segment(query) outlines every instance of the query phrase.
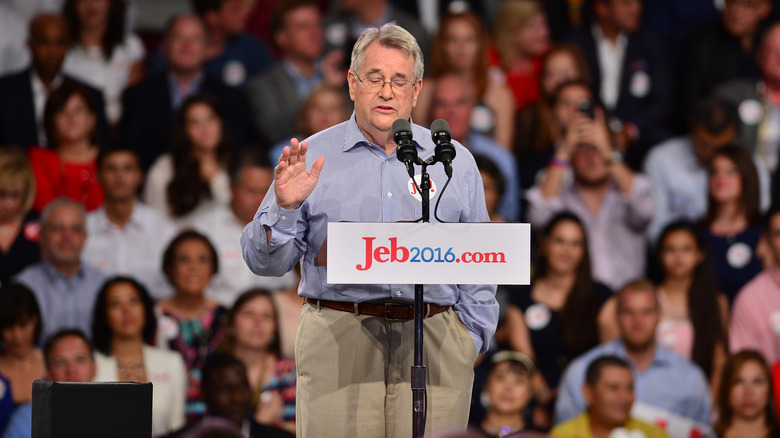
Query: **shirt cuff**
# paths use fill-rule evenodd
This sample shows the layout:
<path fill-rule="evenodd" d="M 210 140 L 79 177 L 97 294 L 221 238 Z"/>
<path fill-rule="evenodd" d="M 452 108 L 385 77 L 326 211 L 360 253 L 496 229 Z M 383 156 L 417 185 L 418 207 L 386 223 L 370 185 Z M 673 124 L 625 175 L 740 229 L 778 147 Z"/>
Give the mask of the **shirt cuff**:
<path fill-rule="evenodd" d="M 271 204 L 271 205 L 268 211 L 268 224 L 270 227 L 282 230 L 293 230 L 300 215 L 301 209 L 300 207 L 294 210 L 289 210 L 281 207 L 275 202 Z"/>

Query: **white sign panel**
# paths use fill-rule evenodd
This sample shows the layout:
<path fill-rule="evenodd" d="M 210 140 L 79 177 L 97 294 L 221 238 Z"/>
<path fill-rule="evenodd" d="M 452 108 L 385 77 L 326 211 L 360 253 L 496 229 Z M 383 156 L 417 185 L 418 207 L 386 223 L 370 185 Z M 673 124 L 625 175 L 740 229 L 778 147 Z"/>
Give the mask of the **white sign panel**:
<path fill-rule="evenodd" d="M 449 224 L 411 223 L 345 223 L 328 223 L 327 254 L 327 280 L 329 284 L 525 284 L 530 284 L 530 224 L 484 223 L 455 223 Z"/>

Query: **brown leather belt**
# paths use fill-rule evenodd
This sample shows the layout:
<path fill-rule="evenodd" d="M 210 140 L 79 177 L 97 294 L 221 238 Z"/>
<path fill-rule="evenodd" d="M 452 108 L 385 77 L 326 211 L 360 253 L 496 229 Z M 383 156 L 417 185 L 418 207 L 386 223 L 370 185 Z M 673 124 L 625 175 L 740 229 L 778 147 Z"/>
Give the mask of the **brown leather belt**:
<path fill-rule="evenodd" d="M 389 302 L 383 303 L 378 303 L 366 302 L 360 303 L 344 302 L 306 298 L 305 302 L 316 307 L 323 307 L 336 310 L 355 313 L 357 315 L 361 314 L 384 317 L 387 320 L 409 320 L 414 319 L 414 305 Z M 444 306 L 426 303 L 423 312 L 425 318 L 433 316 L 448 310 L 451 306 Z"/>

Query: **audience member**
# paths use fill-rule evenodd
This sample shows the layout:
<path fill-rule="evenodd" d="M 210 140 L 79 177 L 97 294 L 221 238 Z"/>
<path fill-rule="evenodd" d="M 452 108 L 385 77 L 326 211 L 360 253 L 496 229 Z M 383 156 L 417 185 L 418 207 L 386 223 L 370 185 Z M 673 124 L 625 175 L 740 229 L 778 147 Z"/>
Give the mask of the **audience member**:
<path fill-rule="evenodd" d="M 760 205 L 759 181 L 756 168 L 748 152 L 740 146 L 728 145 L 714 151 L 708 167 L 709 173 L 707 211 L 701 222 L 706 240 L 708 251 L 716 271 L 719 290 L 727 296 L 731 305 L 741 288 L 762 270 L 762 261 L 758 252 L 760 239 L 762 232 Z"/>
<path fill-rule="evenodd" d="M 490 37 L 483 19 L 471 10 L 455 13 L 449 13 L 442 18 L 440 29 L 434 38 L 431 52 L 431 74 L 425 78 L 426 86 L 421 89 L 417 102 L 412 114 L 415 123 L 427 126 L 432 121 L 431 108 L 433 104 L 437 80 L 445 76 L 459 77 L 473 92 L 474 105 L 465 121 L 470 130 L 490 137 L 506 149 L 510 148 L 514 138 L 515 103 L 510 90 L 506 84 L 494 75 L 490 75 L 489 57 Z"/>
<path fill-rule="evenodd" d="M 512 91 L 515 99 L 515 109 L 517 113 L 537 101 L 539 96 L 538 80 L 541 68 L 541 58 L 548 48 L 549 42 L 549 30 L 547 26 L 546 17 L 541 3 L 535 0 L 505 0 L 497 10 L 494 26 L 495 52 L 491 53 L 491 65 L 498 66 L 505 77 L 505 81 Z"/>
<path fill-rule="evenodd" d="M 675 0 L 656 0 L 643 2 L 643 27 L 666 36 L 668 52 L 676 67 L 681 64 L 685 49 L 692 36 L 698 33 L 704 28 L 715 24 L 720 18 L 725 1 L 721 2 L 710 0 L 690 0 L 682 2 Z"/>
<path fill-rule="evenodd" d="M 43 146 L 48 144 L 44 124 L 44 107 L 48 96 L 53 90 L 66 83 L 73 83 L 84 86 L 91 106 L 96 109 L 96 134 L 102 143 L 109 139 L 109 131 L 104 112 L 104 106 L 102 93 L 63 73 L 61 68 L 70 44 L 67 23 L 60 15 L 45 13 L 35 17 L 30 23 L 27 43 L 31 56 L 31 64 L 26 70 L 0 77 L 0 96 L 4 96 L 0 103 L 0 143 L 14 144 L 26 148 L 36 145 Z"/>
<path fill-rule="evenodd" d="M 226 112 L 224 122 L 237 144 L 242 146 L 252 139 L 246 103 L 238 90 L 232 89 L 204 70 L 206 55 L 206 30 L 201 20 L 193 15 L 185 14 L 173 17 L 168 24 L 163 41 L 163 49 L 168 65 L 166 70 L 149 76 L 142 82 L 126 90 L 123 96 L 123 114 L 119 131 L 122 139 L 137 148 L 143 170 L 147 170 L 159 156 L 171 150 L 173 139 L 174 116 L 186 99 L 199 93 L 208 93 L 218 98 Z"/>
<path fill-rule="evenodd" d="M 265 143 L 272 145 L 281 141 L 288 141 L 297 131 L 296 121 L 302 105 L 314 88 L 323 83 L 336 87 L 341 87 L 345 84 L 346 72 L 342 67 L 344 56 L 337 52 L 323 58 L 324 39 L 320 13 L 315 0 L 293 0 L 278 3 L 273 12 L 271 23 L 272 37 L 281 54 L 281 58 L 265 73 L 249 81 L 244 90 L 253 113 L 253 125 Z"/>
<path fill-rule="evenodd" d="M 488 214 L 491 222 L 506 222 L 507 220 L 498 210 L 499 202 L 503 197 L 506 192 L 506 182 L 504 177 L 500 170 L 494 161 L 482 155 L 476 154 L 474 158 L 480 173 L 485 194 L 485 201 Z"/>
<path fill-rule="evenodd" d="M 12 7 L 5 3 L 0 3 L 0 76 L 19 71 L 29 65 L 30 61 L 30 55 L 25 45 L 27 38 L 27 21 L 20 17 Z"/>
<path fill-rule="evenodd" d="M 144 77 L 144 66 L 145 48 L 140 38 L 136 34 L 126 30 L 127 0 L 100 0 L 96 1 L 78 0 L 65 0 L 63 14 L 68 23 L 72 45 L 63 63 L 63 71 L 84 82 L 102 91 L 105 101 L 105 113 L 110 123 L 116 126 L 121 116 L 121 99 L 124 89 L 139 82 Z"/>
<path fill-rule="evenodd" d="M 36 345 L 39 339 L 42 324 L 40 311 L 36 298 L 28 288 L 20 284 L 8 283 L 0 287 L 0 344 L 0 373 L 10 381 L 9 389 L 15 405 L 32 401 L 32 385 L 34 380 L 43 378 L 45 374 L 45 366 L 43 353 Z"/>
<path fill-rule="evenodd" d="M 595 90 L 611 116 L 609 127 L 616 135 L 616 147 L 626 154 L 626 161 L 632 169 L 639 169 L 647 151 L 651 146 L 671 136 L 671 112 L 673 108 L 674 86 L 671 67 L 666 53 L 667 49 L 660 35 L 641 30 L 642 4 L 641 0 L 593 0 L 594 20 L 591 26 L 585 26 L 572 36 L 573 40 L 582 47 L 588 63 Z"/>
<path fill-rule="evenodd" d="M 639 436 L 650 438 L 656 437 L 660 438 L 669 437 L 665 432 L 655 426 L 636 419 L 631 416 L 631 411 L 635 398 L 634 382 L 631 365 L 624 360 L 616 356 L 605 355 L 595 360 L 588 366 L 582 390 L 587 406 L 587 410 L 578 416 L 558 425 L 550 433 L 555 438 L 579 438 L 583 437 L 606 438 L 615 436 L 615 431 L 621 429 L 625 431 L 627 436 L 633 436 L 637 430 Z"/>
<path fill-rule="evenodd" d="M 729 347 L 733 353 L 745 349 L 751 349 L 759 351 L 768 363 L 775 363 L 780 361 L 780 269 L 776 264 L 766 268 L 746 284 L 739 292 L 734 302 L 729 329 Z M 766 215 L 764 234 L 769 251 L 775 260 L 780 260 L 780 207 L 775 206 Z"/>
<path fill-rule="evenodd" d="M 176 352 L 152 346 L 157 326 L 153 300 L 142 285 L 130 277 L 111 277 L 102 287 L 97 297 L 92 319 L 92 329 L 96 354 L 97 374 L 94 381 L 103 382 L 149 382 L 153 384 L 152 405 L 152 436 L 160 436 L 178 429 L 184 425 L 184 410 L 187 385 L 187 371 L 180 355 Z"/>
<path fill-rule="evenodd" d="M 670 223 L 662 231 L 657 244 L 657 254 L 660 276 L 657 291 L 661 312 L 661 318 L 656 335 L 659 343 L 698 365 L 710 380 L 713 395 L 716 396 L 722 367 L 728 355 L 727 336 L 729 305 L 727 297 L 718 291 L 716 276 L 706 251 L 704 239 L 700 229 L 691 222 L 682 220 Z"/>
<path fill-rule="evenodd" d="M 154 291 L 156 300 L 163 298 L 167 289 L 164 277 L 160 270 L 164 249 L 176 233 L 176 229 L 169 219 L 154 209 L 137 200 L 137 193 L 143 181 L 143 175 L 136 150 L 127 146 L 117 145 L 100 152 L 98 159 L 98 180 L 104 192 L 104 203 L 100 208 L 88 214 L 86 219 L 87 237 L 83 253 L 84 261 L 96 267 L 108 275 L 126 275 L 134 278 L 146 286 L 147 290 Z"/>
<path fill-rule="evenodd" d="M 294 289 L 298 282 L 298 276 L 292 271 L 281 277 L 267 277 L 254 275 L 243 260 L 240 239 L 243 228 L 251 221 L 273 181 L 273 171 L 263 151 L 246 151 L 233 160 L 231 172 L 231 200 L 229 206 L 217 206 L 194 218 L 192 225 L 209 239 L 216 248 L 220 259 L 220 272 L 215 275 L 205 294 L 226 307 L 231 307 L 240 293 L 251 288 L 258 287 L 274 292 L 287 289 Z"/>
<path fill-rule="evenodd" d="M 46 342 L 44 349 L 44 357 L 49 380 L 57 382 L 79 382 L 83 383 L 93 381 L 96 374 L 96 366 L 93 355 L 93 346 L 85 335 L 77 329 L 62 329 L 53 334 Z M 30 438 L 32 433 L 32 402 L 18 406 L 11 417 L 3 438 Z"/>
<path fill-rule="evenodd" d="M 620 335 L 619 339 L 597 346 L 575 360 L 567 369 L 562 378 L 555 408 L 555 424 L 577 417 L 586 407 L 586 400 L 582 392 L 582 385 L 586 380 L 586 369 L 596 358 L 606 355 L 614 355 L 628 362 L 634 375 L 634 386 L 637 401 L 650 405 L 658 409 L 682 416 L 703 424 L 709 423 L 712 400 L 707 379 L 698 367 L 657 343 L 656 330 L 662 314 L 653 285 L 645 281 L 633 281 L 624 286 L 617 295 L 617 316 Z"/>
<path fill-rule="evenodd" d="M 623 162 L 621 153 L 613 147 L 608 131 L 604 113 L 600 107 L 596 107 L 595 120 L 575 109 L 580 100 L 568 103 L 562 110 L 569 120 L 564 129 L 566 133 L 543 177 L 526 195 L 529 204 L 528 219 L 532 226 L 543 227 L 555 213 L 569 209 L 582 220 L 591 241 L 590 254 L 594 278 L 615 290 L 619 289 L 626 281 L 642 275 L 645 269 L 645 243 L 643 234 L 652 217 L 654 208 L 650 182 L 645 176 L 635 173 Z M 573 181 L 565 177 L 571 160 Z"/>
<path fill-rule="evenodd" d="M 0 285 L 8 280 L 26 267 L 40 261 L 40 250 L 37 242 L 39 226 L 34 215 L 30 212 L 35 196 L 35 177 L 28 158 L 21 149 L 9 146 L 0 146 Z"/>
<path fill-rule="evenodd" d="M 724 367 L 721 385 L 722 390 L 717 399 L 717 405 L 719 416 L 715 426 L 715 430 L 718 436 L 724 438 L 754 437 L 759 438 L 774 438 L 780 436 L 780 429 L 773 391 L 772 374 L 766 361 L 758 352 L 751 350 L 744 350 L 730 356 Z"/>
<path fill-rule="evenodd" d="M 234 356 L 242 362 L 246 368 L 252 395 L 253 418 L 259 423 L 279 427 L 295 433 L 295 403 L 296 375 L 295 362 L 281 356 L 278 314 L 270 292 L 260 289 L 251 289 L 241 294 L 231 309 L 228 316 L 227 335 L 219 349 Z"/>
<path fill-rule="evenodd" d="M 97 156 L 101 146 L 95 133 L 97 107 L 94 107 L 85 90 L 74 84 L 64 84 L 51 93 L 47 100 L 44 115 L 44 124 L 49 141 L 48 148 L 32 147 L 28 151 L 36 179 L 36 189 L 33 207 L 38 212 L 42 211 L 51 200 L 61 197 L 66 197 L 82 204 L 89 212 L 96 209 L 103 203 L 103 191 L 97 180 Z"/>
<path fill-rule="evenodd" d="M 41 218 L 40 241 L 42 261 L 28 267 L 14 278 L 32 290 L 40 306 L 42 326 L 41 339 L 46 339 L 61 328 L 78 328 L 89 335 L 91 315 L 97 293 L 105 278 L 103 273 L 82 261 L 82 249 L 86 239 L 85 222 L 85 212 L 82 205 L 66 198 L 59 198 L 49 203 L 42 213 Z"/>
<path fill-rule="evenodd" d="M 216 205 L 224 206 L 230 202 L 230 184 L 227 167 L 233 152 L 233 144 L 226 113 L 223 106 L 209 94 L 200 94 L 189 97 L 182 105 L 177 114 L 174 129 L 174 142 L 171 152 L 161 155 L 155 162 L 148 173 L 143 196 L 145 203 L 163 213 L 181 228 L 188 226 L 197 215 Z"/>
<path fill-rule="evenodd" d="M 203 401 L 200 386 L 203 366 L 207 358 L 214 352 L 221 341 L 225 331 L 226 309 L 203 294 L 212 277 L 219 271 L 219 260 L 216 250 L 206 237 L 194 231 L 184 231 L 173 239 L 163 255 L 163 270 L 175 291 L 173 297 L 160 301 L 155 312 L 158 316 L 156 345 L 180 352 L 188 370 L 185 412 L 186 418 L 191 421 L 204 415 L 206 407 Z"/>
<path fill-rule="evenodd" d="M 433 87 L 431 114 L 431 119 L 443 119 L 447 121 L 451 129 L 452 139 L 456 140 L 468 148 L 472 154 L 485 156 L 494 162 L 499 168 L 506 183 L 504 193 L 498 204 L 498 212 L 509 221 L 515 222 L 521 218 L 520 213 L 519 176 L 515 159 L 509 151 L 490 137 L 481 134 L 472 129 L 469 120 L 476 106 L 475 91 L 468 80 L 460 76 L 454 75 L 442 75 L 434 82 Z"/>

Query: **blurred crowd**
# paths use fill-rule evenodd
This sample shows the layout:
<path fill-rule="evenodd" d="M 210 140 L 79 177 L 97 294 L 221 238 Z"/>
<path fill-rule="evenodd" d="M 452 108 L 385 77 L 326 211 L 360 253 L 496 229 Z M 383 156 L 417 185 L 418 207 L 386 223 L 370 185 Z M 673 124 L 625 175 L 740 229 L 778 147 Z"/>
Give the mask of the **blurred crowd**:
<path fill-rule="evenodd" d="M 425 53 L 425 75 L 411 121 L 427 127 L 435 118 L 448 120 L 453 138 L 469 149 L 479 165 L 488 212 L 494 222 L 530 222 L 533 236 L 531 285 L 498 287 L 501 316 L 490 351 L 476 362 L 469 436 L 494 437 L 533 433 L 557 437 L 658 436 L 780 437 L 777 398 L 780 392 L 780 3 L 761 0 L 191 0 L 160 29 L 136 29 L 133 0 L 0 0 L 0 437 L 30 437 L 32 380 L 153 382 L 153 436 L 290 436 L 295 433 L 295 333 L 303 301 L 296 293 L 300 275 L 295 269 L 279 278 L 257 276 L 245 265 L 239 240 L 273 181 L 273 167 L 290 138 L 302 139 L 354 117 L 347 81 L 352 45 L 362 30 L 393 21 L 413 34 Z"/>

